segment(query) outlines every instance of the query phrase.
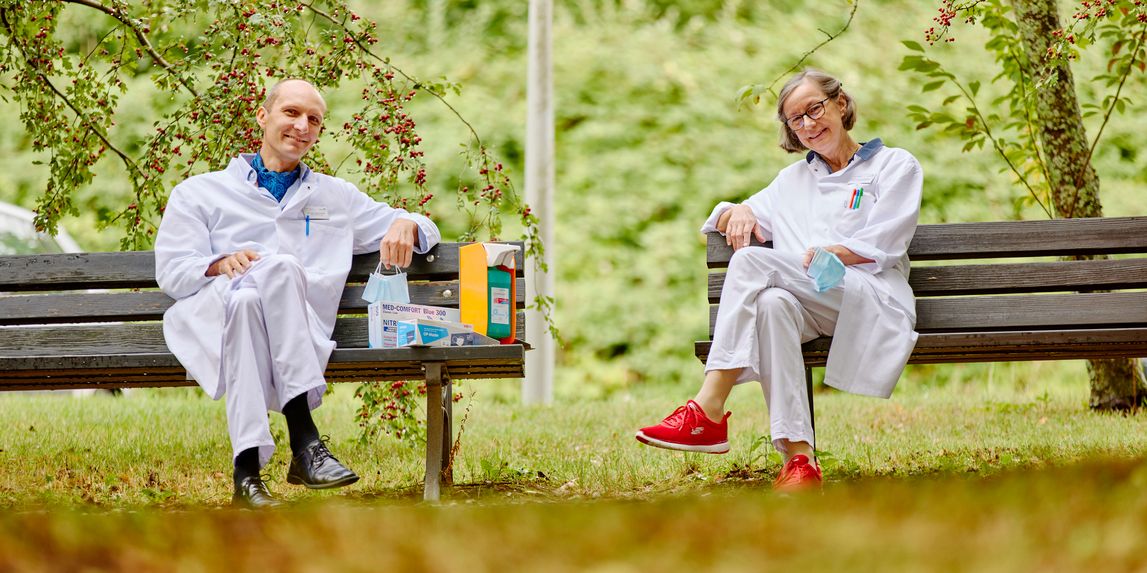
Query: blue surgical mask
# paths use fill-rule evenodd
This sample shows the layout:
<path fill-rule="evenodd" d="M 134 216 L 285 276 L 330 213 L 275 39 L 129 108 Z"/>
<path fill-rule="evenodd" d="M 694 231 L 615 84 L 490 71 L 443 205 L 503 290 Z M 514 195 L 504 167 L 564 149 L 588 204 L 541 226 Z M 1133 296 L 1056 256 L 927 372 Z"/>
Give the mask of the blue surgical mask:
<path fill-rule="evenodd" d="M 807 274 L 816 281 L 816 292 L 824 292 L 838 285 L 845 275 L 845 266 L 836 255 L 819 247 L 815 247 L 813 257 L 807 270 Z"/>
<path fill-rule="evenodd" d="M 410 301 L 406 273 L 395 267 L 395 275 L 383 275 L 381 262 L 376 269 L 369 277 L 361 298 L 369 303 L 384 302 L 403 304 L 409 304 Z"/>

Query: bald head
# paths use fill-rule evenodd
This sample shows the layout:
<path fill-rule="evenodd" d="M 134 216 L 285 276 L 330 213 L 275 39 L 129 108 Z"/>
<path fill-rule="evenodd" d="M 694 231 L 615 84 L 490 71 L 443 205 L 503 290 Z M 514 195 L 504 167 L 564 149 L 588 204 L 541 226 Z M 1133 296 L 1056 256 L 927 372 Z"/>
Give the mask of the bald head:
<path fill-rule="evenodd" d="M 321 93 L 308 81 L 296 78 L 289 78 L 280 81 L 275 84 L 268 90 L 262 106 L 268 112 L 272 111 L 275 103 L 284 89 L 297 90 L 307 90 L 312 91 L 321 104 L 324 114 L 326 110 L 325 100 L 322 97 Z"/>

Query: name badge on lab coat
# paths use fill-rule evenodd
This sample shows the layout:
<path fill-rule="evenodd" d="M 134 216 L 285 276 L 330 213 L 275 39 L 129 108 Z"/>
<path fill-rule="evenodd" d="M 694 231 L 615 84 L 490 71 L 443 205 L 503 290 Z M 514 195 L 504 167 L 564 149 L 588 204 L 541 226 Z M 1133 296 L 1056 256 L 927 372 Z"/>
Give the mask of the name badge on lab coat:
<path fill-rule="evenodd" d="M 303 209 L 303 214 L 306 219 L 313 220 L 329 220 L 330 218 L 328 210 L 326 207 L 318 206 L 308 206 Z"/>

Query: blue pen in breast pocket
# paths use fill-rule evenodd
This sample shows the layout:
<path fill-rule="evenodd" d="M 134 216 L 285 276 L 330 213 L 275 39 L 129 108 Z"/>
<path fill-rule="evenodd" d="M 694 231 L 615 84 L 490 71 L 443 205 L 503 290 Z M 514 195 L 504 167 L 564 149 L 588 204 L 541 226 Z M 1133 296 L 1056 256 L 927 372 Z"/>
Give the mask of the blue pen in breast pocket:
<path fill-rule="evenodd" d="M 310 221 L 310 217 L 309 215 L 305 215 L 305 235 L 309 237 Z"/>

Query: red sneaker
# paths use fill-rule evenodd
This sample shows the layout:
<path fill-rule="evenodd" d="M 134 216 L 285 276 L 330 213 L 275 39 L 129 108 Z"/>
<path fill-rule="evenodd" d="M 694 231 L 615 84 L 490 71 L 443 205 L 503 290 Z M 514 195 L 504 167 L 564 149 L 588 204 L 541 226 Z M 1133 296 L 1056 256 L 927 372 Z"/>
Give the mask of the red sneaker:
<path fill-rule="evenodd" d="M 801 454 L 796 454 L 786 462 L 773 486 L 775 491 L 792 492 L 803 490 L 820 488 L 822 484 L 822 472 L 818 466 L 810 462 L 808 456 Z"/>
<path fill-rule="evenodd" d="M 720 422 L 714 422 L 708 418 L 700 406 L 690 399 L 686 405 L 679 407 L 659 424 L 638 430 L 635 437 L 638 441 L 651 446 L 675 450 L 722 454 L 730 451 L 727 439 L 727 421 L 732 412 L 726 412 Z"/>

